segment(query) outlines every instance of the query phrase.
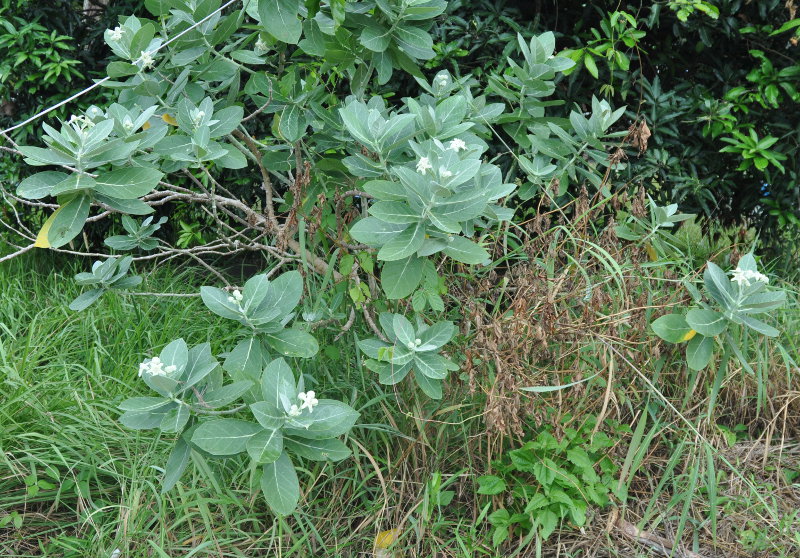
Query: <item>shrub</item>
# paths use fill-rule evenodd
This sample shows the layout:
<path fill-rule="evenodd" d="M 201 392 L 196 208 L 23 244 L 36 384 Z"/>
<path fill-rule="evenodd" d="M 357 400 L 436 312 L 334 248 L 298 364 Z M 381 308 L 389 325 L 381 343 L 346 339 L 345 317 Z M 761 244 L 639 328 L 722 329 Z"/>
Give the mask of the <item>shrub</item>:
<path fill-rule="evenodd" d="M 625 167 L 623 145 L 635 145 L 630 130 L 618 129 L 625 110 L 592 95 L 584 107 L 568 105 L 558 117 L 557 82 L 577 65 L 570 53 L 557 53 L 554 33 L 516 37 L 506 66 L 486 73 L 484 82 L 442 70 L 428 77 L 422 69 L 437 56 L 430 30 L 447 5 L 443 0 L 341 1 L 261 0 L 240 4 L 215 0 L 166 0 L 144 3 L 152 18 L 127 16 L 103 35 L 115 56 L 102 83 L 115 98 L 112 104 L 90 107 L 53 126 L 44 123 L 43 145 L 13 146 L 28 164 L 43 169 L 20 182 L 15 195 L 28 207 L 53 210 L 35 237 L 18 227 L 31 246 L 95 255 L 81 238 L 87 227 L 120 218 L 127 235 L 110 235 L 104 243 L 112 251 L 75 279 L 90 287 L 71 304 L 77 311 L 99 302 L 106 291 L 136 288 L 141 279 L 126 274 L 143 262 L 185 257 L 210 269 L 220 283 L 202 287 L 199 294 L 210 312 L 236 323 L 241 337 L 228 353 L 214 356 L 208 343 L 194 346 L 179 338 L 139 364 L 141 381 L 158 394 L 123 401 L 121 422 L 131 429 L 158 429 L 175 443 L 162 480 L 164 491 L 175 485 L 191 458 L 202 464 L 206 458 L 246 456 L 271 509 L 282 516 L 295 510 L 301 493 L 295 461 L 346 459 L 349 449 L 339 440 L 354 426 L 359 413 L 346 402 L 317 397 L 290 359 L 316 359 L 319 347 L 310 327 L 320 321 L 345 333 L 360 313 L 372 334 L 356 343 L 380 383 L 394 385 L 411 376 L 427 398 L 443 398 L 447 376 L 466 362 L 446 346 L 457 332 L 445 312 L 467 322 L 468 315 L 445 301 L 455 277 L 503 270 L 525 213 L 532 214 L 541 233 L 546 212 L 562 220 L 553 228 L 578 246 L 583 241 L 566 230 L 567 220 L 586 230 L 593 210 L 619 201 L 612 190 L 612 178 Z M 593 470 L 602 446 L 581 449 L 586 435 L 577 433 L 565 445 L 545 435 L 510 454 L 516 471 L 528 473 L 519 459 L 564 450 L 559 465 L 604 503 L 609 482 Z M 586 507 L 571 489 L 534 464 L 530 466 L 543 491 L 521 523 L 546 538 L 567 513 L 578 523 Z M 649 225 L 642 205 L 619 230 L 621 236 L 663 255 L 674 239 L 661 231 L 683 220 L 676 207 L 652 205 Z M 197 207 L 209 217 L 211 230 L 201 232 L 186 222 L 177 246 L 155 236 L 174 201 Z M 239 289 L 205 259 L 256 253 L 265 267 Z M 682 320 L 698 332 L 703 358 L 689 356 L 691 368 L 705 368 L 715 329 L 702 330 L 694 308 Z M 618 266 L 602 247 L 591 244 L 591 255 L 613 272 L 606 282 L 623 280 Z M 322 284 L 311 312 L 297 312 L 311 275 Z M 719 304 L 732 292 L 710 265 L 709 295 Z M 499 513 L 494 516 L 498 544 L 517 520 Z M 726 306 L 726 320 L 753 326 L 743 307 Z M 416 94 L 395 98 L 392 80 L 416 82 Z M 611 229 L 613 210 L 598 211 L 592 227 Z M 747 300 L 742 304 L 771 309 L 780 296 Z M 670 342 L 680 340 L 657 320 L 653 328 Z M 696 296 L 697 311 L 712 312 L 709 299 Z M 590 47 L 620 52 L 615 42 Z M 611 70 L 628 64 L 616 53 Z M 752 257 L 741 268 L 757 273 Z M 642 38 L 630 31 L 623 44 Z M 640 125 L 637 148 L 647 139 Z M 626 16 L 619 29 L 631 30 Z M 592 283 L 583 297 L 591 300 Z"/>

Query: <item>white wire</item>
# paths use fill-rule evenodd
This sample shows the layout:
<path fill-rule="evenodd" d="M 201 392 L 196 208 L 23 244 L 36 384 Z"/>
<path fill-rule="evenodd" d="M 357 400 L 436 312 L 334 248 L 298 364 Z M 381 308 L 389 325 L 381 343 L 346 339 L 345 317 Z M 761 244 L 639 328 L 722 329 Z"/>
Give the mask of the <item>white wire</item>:
<path fill-rule="evenodd" d="M 24 126 L 31 122 L 76 99 L 98 87 L 112 78 L 106 77 L 66 99 L 30 117 L 24 121 L 4 130 L 0 131 L 0 135 L 4 135 L 8 133 Z M 149 54 L 154 54 L 174 41 L 203 23 L 232 4 L 241 0 L 230 0 L 210 14 L 181 32 L 166 41 Z"/>

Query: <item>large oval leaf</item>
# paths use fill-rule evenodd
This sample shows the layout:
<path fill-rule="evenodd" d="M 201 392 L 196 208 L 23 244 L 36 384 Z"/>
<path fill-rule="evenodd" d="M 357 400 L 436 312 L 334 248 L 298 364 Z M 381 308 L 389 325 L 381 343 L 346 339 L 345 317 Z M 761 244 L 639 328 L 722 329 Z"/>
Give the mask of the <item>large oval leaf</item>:
<path fill-rule="evenodd" d="M 96 178 L 95 190 L 99 193 L 110 197 L 124 200 L 138 198 L 151 192 L 157 185 L 163 176 L 163 173 L 157 170 L 143 167 L 127 167 L 104 173 Z"/>
<path fill-rule="evenodd" d="M 413 256 L 405 259 L 386 262 L 383 266 L 381 276 L 381 286 L 389 299 L 398 299 L 403 298 L 411 294 L 418 286 L 422 280 L 422 274 L 424 259 Z"/>
<path fill-rule="evenodd" d="M 311 417 L 315 421 L 305 428 L 284 427 L 284 433 L 307 439 L 321 439 L 334 438 L 349 432 L 360 414 L 348 405 L 340 401 L 323 399 L 314 407 Z"/>
<path fill-rule="evenodd" d="M 44 248 L 57 248 L 66 244 L 78 235 L 81 231 L 85 222 L 88 217 L 91 203 L 89 197 L 84 195 L 78 195 L 65 203 L 54 212 L 47 220 L 38 234 L 34 246 Z"/>
<path fill-rule="evenodd" d="M 300 488 L 295 468 L 287 454 L 283 452 L 275 462 L 264 465 L 262 470 L 261 487 L 268 505 L 276 514 L 287 515 L 295 511 L 300 495 Z"/>
<path fill-rule="evenodd" d="M 280 457 L 283 451 L 283 435 L 280 428 L 264 429 L 248 440 L 247 445 L 247 451 L 252 460 L 260 464 L 272 463 Z"/>
<path fill-rule="evenodd" d="M 201 449 L 213 455 L 233 455 L 245 451 L 250 438 L 262 430 L 259 425 L 251 422 L 224 418 L 211 420 L 202 424 L 195 430 L 191 441 Z"/>

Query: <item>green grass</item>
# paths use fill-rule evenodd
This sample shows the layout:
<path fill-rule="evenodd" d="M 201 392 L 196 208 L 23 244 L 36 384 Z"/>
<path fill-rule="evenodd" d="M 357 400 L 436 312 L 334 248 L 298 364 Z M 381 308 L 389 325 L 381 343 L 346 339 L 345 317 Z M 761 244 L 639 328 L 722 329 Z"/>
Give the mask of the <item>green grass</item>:
<path fill-rule="evenodd" d="M 194 344 L 210 341 L 215 356 L 234 346 L 234 328 L 206 310 L 199 298 L 148 297 L 108 294 L 84 313 L 72 313 L 66 306 L 80 292 L 70 277 L 85 263 L 31 253 L 0 266 L 0 556 L 107 557 L 119 548 L 122 557 L 209 556 L 370 556 L 377 532 L 399 527 L 398 556 L 536 556 L 538 543 L 518 534 L 499 550 L 492 548 L 487 516 L 505 502 L 475 494 L 477 476 L 487 473 L 495 460 L 541 428 L 554 429 L 569 412 L 578 425 L 587 414 L 605 414 L 629 425 L 631 429 L 606 432 L 618 441 L 613 453 L 629 495 L 612 509 L 594 510 L 583 533 L 565 524 L 541 548 L 542 556 L 657 556 L 652 547 L 606 527 L 610 513 L 619 513 L 644 532 L 680 540 L 685 548 L 712 549 L 724 556 L 798 556 L 800 542 L 797 538 L 800 465 L 796 456 L 798 373 L 783 365 L 774 345 L 757 343 L 748 348 L 756 376 L 735 368 L 723 382 L 709 418 L 709 394 L 714 376 L 686 378 L 679 352 L 658 354 L 632 330 L 628 339 L 615 339 L 621 323 L 599 323 L 566 295 L 555 304 L 574 320 L 569 340 L 547 340 L 565 351 L 516 362 L 510 356 L 533 344 L 530 336 L 519 337 L 520 347 L 495 347 L 505 364 L 499 368 L 485 348 L 490 337 L 473 337 L 456 353 L 475 356 L 476 368 L 450 380 L 442 403 L 431 402 L 405 383 L 393 389 L 378 385 L 353 351 L 356 336 L 369 334 L 359 322 L 336 343 L 337 325 L 315 332 L 322 348 L 320 359 L 294 363 L 317 382 L 315 390 L 349 402 L 363 414 L 348 442 L 354 457 L 338 464 L 309 464 L 300 473 L 304 494 L 297 514 L 277 520 L 251 485 L 251 473 L 242 459 L 217 460 L 190 467 L 172 492 L 160 494 L 160 470 L 170 449 L 170 439 L 127 430 L 118 423 L 116 405 L 124 398 L 147 393 L 137 376 L 137 363 L 179 336 Z M 673 283 L 650 270 L 651 279 L 634 281 L 636 268 L 623 261 L 617 269 L 597 246 L 553 270 L 567 272 L 576 260 L 582 267 L 570 289 L 584 293 L 586 277 L 597 283 L 597 289 L 613 294 L 623 285 L 622 299 L 660 305 L 674 300 Z M 501 339 L 514 339 L 515 316 L 539 315 L 541 299 L 509 290 L 502 296 L 490 281 L 465 297 L 454 283 L 450 303 L 483 314 L 485 326 L 497 326 Z M 148 275 L 145 290 L 193 293 L 199 285 L 216 283 L 203 269 L 160 269 Z M 564 392 L 526 396 L 515 411 L 513 399 L 520 385 L 557 384 L 576 370 L 604 373 L 591 382 Z M 522 434 L 500 431 L 488 418 L 498 401 L 522 417 Z M 599 338 L 635 359 L 630 367 L 618 357 L 610 391 L 604 379 L 611 354 Z M 782 312 L 780 328 L 791 333 L 800 322 L 796 310 Z M 311 279 L 306 304 L 313 304 L 321 284 Z M 785 335 L 787 353 L 797 357 L 797 338 Z"/>

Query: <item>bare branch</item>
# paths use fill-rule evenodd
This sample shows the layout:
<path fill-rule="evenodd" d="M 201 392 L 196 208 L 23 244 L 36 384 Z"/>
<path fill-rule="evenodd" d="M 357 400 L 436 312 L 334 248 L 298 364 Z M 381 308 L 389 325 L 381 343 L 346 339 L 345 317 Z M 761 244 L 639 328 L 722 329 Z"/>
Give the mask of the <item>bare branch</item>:
<path fill-rule="evenodd" d="M 35 247 L 33 243 L 11 254 L 1 257 L 0 258 L 0 262 L 4 261 L 9 260 L 26 252 L 27 252 Z"/>

